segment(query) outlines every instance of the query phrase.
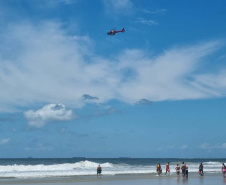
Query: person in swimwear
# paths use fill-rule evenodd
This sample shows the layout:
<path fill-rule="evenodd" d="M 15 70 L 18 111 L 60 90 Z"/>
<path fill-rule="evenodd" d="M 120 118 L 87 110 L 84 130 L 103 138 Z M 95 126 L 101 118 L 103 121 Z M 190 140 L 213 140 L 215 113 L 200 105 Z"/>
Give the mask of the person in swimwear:
<path fill-rule="evenodd" d="M 200 176 L 203 176 L 203 164 L 201 163 L 199 167 L 199 172 Z"/>
<path fill-rule="evenodd" d="M 170 174 L 169 162 L 166 164 L 166 171 L 165 175 L 166 175 L 168 171 Z"/>
<path fill-rule="evenodd" d="M 222 170 L 223 176 L 225 179 L 226 168 L 225 164 L 223 162 L 222 166 Z"/>
<path fill-rule="evenodd" d="M 180 173 L 180 167 L 177 163 L 177 166 L 175 168 L 176 172 L 179 177 Z"/>
<path fill-rule="evenodd" d="M 186 167 L 186 163 L 185 165 L 183 161 L 181 166 L 182 174 L 183 178 L 185 175 Z"/>
<path fill-rule="evenodd" d="M 97 167 L 97 178 L 99 174 L 100 178 L 101 176 L 102 169 L 100 165 Z"/>
<path fill-rule="evenodd" d="M 162 171 L 160 163 L 156 166 L 156 170 L 159 176 L 162 172 Z"/>
<path fill-rule="evenodd" d="M 188 166 L 186 166 L 185 170 L 186 178 L 188 178 Z"/>

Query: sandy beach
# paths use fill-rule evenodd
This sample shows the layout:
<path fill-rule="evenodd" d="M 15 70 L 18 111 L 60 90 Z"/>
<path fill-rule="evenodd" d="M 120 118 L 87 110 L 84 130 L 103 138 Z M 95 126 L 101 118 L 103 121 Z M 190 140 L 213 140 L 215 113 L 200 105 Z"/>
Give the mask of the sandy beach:
<path fill-rule="evenodd" d="M 191 174 L 188 178 L 178 177 L 174 175 L 167 176 L 161 175 L 163 176 L 149 175 L 145 174 L 147 175 L 126 175 L 104 176 L 104 175 L 100 178 L 95 177 L 97 176 L 83 176 L 67 177 L 53 178 L 19 179 L 2 179 L 0 180 L 0 184 L 19 185 L 25 184 L 30 185 L 38 184 L 41 185 L 51 184 L 58 185 L 114 185 L 149 185 L 151 184 L 156 185 L 176 185 L 180 184 L 193 185 L 211 185 L 215 184 L 218 185 L 222 184 L 226 184 L 226 180 L 224 179 L 223 178 L 221 174 L 206 174 L 205 176 L 201 177 L 195 174 Z"/>

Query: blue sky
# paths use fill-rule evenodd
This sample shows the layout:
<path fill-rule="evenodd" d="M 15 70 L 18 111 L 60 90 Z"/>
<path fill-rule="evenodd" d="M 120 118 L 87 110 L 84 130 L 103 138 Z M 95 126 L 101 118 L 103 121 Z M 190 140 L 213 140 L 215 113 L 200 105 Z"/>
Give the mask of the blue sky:
<path fill-rule="evenodd" d="M 210 0 L 204 1 L 191 0 L 186 2 L 177 0 L 170 1 L 164 0 L 92 0 L 1 0 L 0 5 L 0 108 L 0 157 L 71 157 L 75 156 L 96 157 L 118 157 L 122 156 L 143 157 L 225 157 L 226 151 L 225 129 L 226 117 L 226 27 L 225 23 L 226 15 L 226 2 L 222 0 L 214 1 Z M 112 36 L 105 34 L 112 29 L 121 30 L 123 26 L 126 31 Z"/>

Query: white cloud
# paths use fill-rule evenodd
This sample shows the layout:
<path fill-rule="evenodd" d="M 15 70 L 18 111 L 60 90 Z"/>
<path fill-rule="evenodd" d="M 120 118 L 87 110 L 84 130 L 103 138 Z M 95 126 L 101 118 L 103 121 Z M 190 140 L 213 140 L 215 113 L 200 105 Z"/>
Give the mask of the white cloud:
<path fill-rule="evenodd" d="M 26 146 L 24 149 L 28 151 L 38 151 L 42 150 L 46 151 L 50 151 L 54 149 L 54 145 L 52 145 L 45 143 L 39 142 L 37 143 L 33 144 L 35 145 L 30 146 Z"/>
<path fill-rule="evenodd" d="M 213 145 L 211 147 L 211 145 L 207 143 L 204 143 L 200 145 L 199 148 L 204 149 L 226 149 L 226 143 L 219 144 Z"/>
<path fill-rule="evenodd" d="M 146 9 L 142 11 L 145 13 L 152 14 L 161 14 L 167 12 L 167 9 L 157 9 L 153 11 L 151 11 Z"/>
<path fill-rule="evenodd" d="M 193 79 L 193 74 L 197 69 L 199 62 L 203 57 L 208 55 L 213 52 L 218 45 L 218 43 L 212 42 L 185 48 L 176 48 L 166 51 L 161 55 L 154 58 L 146 56 L 144 53 L 142 55 L 141 51 L 137 51 L 129 50 L 119 57 L 119 66 L 122 68 L 128 68 L 133 71 L 134 76 L 128 78 L 125 83 L 122 83 L 120 91 L 124 97 L 122 99 L 129 101 L 133 99 L 138 97 L 148 99 L 152 101 L 172 100 L 187 99 L 194 99 L 210 97 L 222 96 L 224 91 L 214 88 L 198 85 Z M 133 91 L 128 91 L 129 89 L 133 89 Z M 198 77 L 196 75 L 194 78 Z"/>
<path fill-rule="evenodd" d="M 0 46 L 0 85 L 1 89 L 0 94 L 0 111 L 15 111 L 14 107 L 24 107 L 34 105 L 37 103 L 48 104 L 54 102 L 61 102 L 69 107 L 77 108 L 83 106 L 86 102 L 82 96 L 86 94 L 97 98 L 94 103 L 102 103 L 110 100 L 115 99 L 132 104 L 142 99 L 152 101 L 177 100 L 207 98 L 225 96 L 225 88 L 226 78 L 223 71 L 203 74 L 199 72 L 199 65 L 203 58 L 211 54 L 221 46 L 221 42 L 210 42 L 184 47 L 169 49 L 158 55 L 152 56 L 146 51 L 135 49 L 128 49 L 123 51 L 112 60 L 93 54 L 93 42 L 88 36 L 68 36 L 65 30 L 61 28 L 60 24 L 52 22 L 45 22 L 40 25 L 34 25 L 30 23 L 26 23 L 17 25 L 11 25 L 4 33 L 0 34 L 1 45 Z M 36 115 L 36 111 L 31 111 L 30 114 Z M 33 125 L 37 124 L 34 120 Z"/>
<path fill-rule="evenodd" d="M 41 127 L 45 125 L 47 122 L 62 121 L 67 121 L 72 119 L 75 118 L 73 114 L 72 110 L 67 110 L 63 104 L 49 104 L 47 105 L 46 105 L 42 108 L 38 110 L 34 111 L 35 110 L 31 110 L 24 112 L 24 115 L 27 120 L 28 120 L 28 124 L 31 126 L 37 127 Z"/>
<path fill-rule="evenodd" d="M 41 8 L 56 8 L 57 6 L 68 5 L 72 4 L 73 3 L 77 3 L 77 0 L 47 0 L 49 1 L 43 0 L 39 0 L 37 4 L 35 4 L 36 7 Z M 31 2 L 29 1 L 31 0 L 28 0 L 28 3 L 32 3 L 32 4 L 34 7 L 34 3 L 37 3 L 35 1 Z"/>
<path fill-rule="evenodd" d="M 167 145 L 167 148 L 172 149 L 176 148 L 175 147 L 174 145 Z"/>
<path fill-rule="evenodd" d="M 150 20 L 147 20 L 143 18 L 138 18 L 133 22 L 147 25 L 157 25 L 158 23 L 156 21 L 152 20 L 148 19 Z"/>
<path fill-rule="evenodd" d="M 222 92 L 226 90 L 226 70 L 224 69 L 218 72 L 220 73 L 217 74 L 202 74 L 198 75 L 195 77 L 197 84 L 211 88 L 217 89 L 221 89 L 222 91 Z M 226 94 L 226 93 L 224 94 L 225 96 Z"/>
<path fill-rule="evenodd" d="M 126 14 L 131 12 L 133 5 L 131 1 L 132 0 L 102 0 L 105 6 L 107 12 L 110 13 L 115 13 Z"/>
<path fill-rule="evenodd" d="M 204 143 L 200 145 L 199 148 L 204 149 L 212 149 L 212 148 L 208 143 Z"/>
<path fill-rule="evenodd" d="M 224 143 L 216 145 L 216 148 L 222 149 L 226 149 L 226 143 Z"/>
<path fill-rule="evenodd" d="M 183 145 L 179 148 L 182 149 L 187 149 L 189 147 L 187 145 Z"/>
<path fill-rule="evenodd" d="M 1 139 L 0 141 L 0 145 L 8 144 L 7 143 L 11 140 L 8 138 L 6 139 Z"/>

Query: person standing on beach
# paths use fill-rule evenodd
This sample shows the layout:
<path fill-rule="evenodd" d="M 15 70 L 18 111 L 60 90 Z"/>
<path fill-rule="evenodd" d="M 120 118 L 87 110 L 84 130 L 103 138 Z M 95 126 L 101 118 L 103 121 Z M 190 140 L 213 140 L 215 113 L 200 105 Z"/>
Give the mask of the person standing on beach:
<path fill-rule="evenodd" d="M 179 177 L 180 173 L 180 167 L 177 163 L 177 166 L 175 168 L 176 172 Z"/>
<path fill-rule="evenodd" d="M 185 175 L 186 167 L 186 163 L 185 165 L 183 161 L 181 166 L 182 174 L 183 178 Z"/>
<path fill-rule="evenodd" d="M 222 166 L 222 170 L 223 176 L 225 179 L 226 168 L 225 164 L 223 162 Z"/>
<path fill-rule="evenodd" d="M 166 164 L 166 171 L 165 175 L 166 175 L 168 171 L 170 174 L 169 162 Z"/>
<path fill-rule="evenodd" d="M 99 174 L 100 178 L 101 176 L 102 169 L 100 165 L 98 165 L 97 170 L 97 178 Z"/>
<path fill-rule="evenodd" d="M 188 178 L 188 166 L 186 166 L 185 170 L 186 178 Z"/>
<path fill-rule="evenodd" d="M 156 167 L 157 174 L 159 175 L 163 172 L 162 171 L 161 167 L 160 162 Z"/>
<path fill-rule="evenodd" d="M 203 164 L 201 163 L 199 167 L 199 172 L 200 176 L 203 176 Z"/>

